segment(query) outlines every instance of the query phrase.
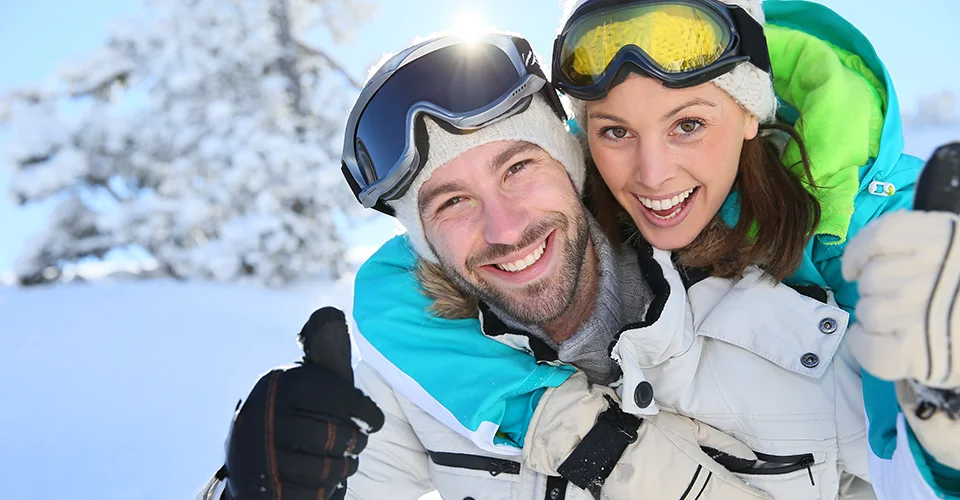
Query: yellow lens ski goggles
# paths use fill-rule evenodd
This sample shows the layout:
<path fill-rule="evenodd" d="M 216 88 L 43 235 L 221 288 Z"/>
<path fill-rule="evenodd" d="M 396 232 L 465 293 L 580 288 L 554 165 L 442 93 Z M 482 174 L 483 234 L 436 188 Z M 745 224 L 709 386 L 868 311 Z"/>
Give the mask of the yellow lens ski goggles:
<path fill-rule="evenodd" d="M 554 85 L 561 91 L 573 97 L 585 100 L 602 99 L 618 79 L 625 64 L 630 63 L 629 69 L 657 79 L 670 88 L 692 87 L 711 80 L 748 61 L 764 71 L 770 73 L 770 63 L 763 27 L 742 8 L 711 0 L 597 0 L 586 2 L 574 12 L 555 41 L 552 64 Z"/>

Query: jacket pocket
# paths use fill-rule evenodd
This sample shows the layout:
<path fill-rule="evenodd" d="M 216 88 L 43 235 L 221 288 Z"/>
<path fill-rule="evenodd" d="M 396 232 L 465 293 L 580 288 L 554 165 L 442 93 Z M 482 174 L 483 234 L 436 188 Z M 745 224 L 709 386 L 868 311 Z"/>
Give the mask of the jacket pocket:
<path fill-rule="evenodd" d="M 495 477 L 501 474 L 520 474 L 520 463 L 509 460 L 477 455 L 443 452 L 428 451 L 428 455 L 434 464 L 447 467 L 457 468 L 488 472 L 490 475 Z"/>
<path fill-rule="evenodd" d="M 502 500 L 518 498 L 520 483 L 520 463 L 512 460 L 474 454 L 428 451 L 432 478 L 435 486 L 442 498 L 458 499 L 471 498 L 478 500 Z"/>
<path fill-rule="evenodd" d="M 820 479 L 826 465 L 823 457 L 819 461 L 813 453 L 793 455 L 773 455 L 761 453 L 756 453 L 758 461 L 745 465 L 730 470 L 748 484 L 766 492 L 776 499 L 818 500 L 822 498 L 821 491 Z"/>

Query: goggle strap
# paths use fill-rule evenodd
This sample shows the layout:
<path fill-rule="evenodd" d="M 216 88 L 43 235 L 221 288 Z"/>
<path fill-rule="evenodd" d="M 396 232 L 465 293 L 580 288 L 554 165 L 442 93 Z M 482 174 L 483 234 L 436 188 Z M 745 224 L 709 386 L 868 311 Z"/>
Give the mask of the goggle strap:
<path fill-rule="evenodd" d="M 739 6 L 729 6 L 731 13 L 740 35 L 740 41 L 741 53 L 750 57 L 750 62 L 763 71 L 772 75 L 771 65 L 767 43 L 762 25 L 759 23 L 747 12 Z"/>
<path fill-rule="evenodd" d="M 361 188 L 345 163 L 342 162 L 341 171 L 348 185 L 358 202 L 360 202 L 359 193 L 361 192 Z M 371 208 L 387 215 L 394 216 L 395 212 L 393 208 L 392 208 L 383 201 L 378 199 L 378 201 Z"/>
<path fill-rule="evenodd" d="M 361 189 L 359 185 L 351 172 L 344 161 L 341 164 L 341 171 L 345 178 L 351 190 L 358 202 L 360 201 L 359 196 Z"/>
<path fill-rule="evenodd" d="M 539 93 L 544 97 L 557 116 L 564 122 L 568 119 L 562 104 L 556 91 L 552 89 L 552 85 L 549 78 L 544 73 L 535 56 L 535 53 L 527 40 L 519 37 L 514 37 L 514 43 L 520 55 L 524 60 L 524 65 L 527 73 L 541 77 L 546 83 Z"/>

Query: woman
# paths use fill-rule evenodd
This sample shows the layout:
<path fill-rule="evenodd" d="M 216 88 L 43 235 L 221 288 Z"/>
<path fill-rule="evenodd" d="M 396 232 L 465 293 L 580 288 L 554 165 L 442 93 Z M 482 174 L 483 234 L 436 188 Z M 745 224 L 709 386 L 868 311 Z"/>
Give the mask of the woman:
<path fill-rule="evenodd" d="M 645 240 L 658 249 L 651 252 L 671 292 L 659 318 L 681 318 L 691 307 L 694 323 L 702 306 L 732 287 L 798 300 L 779 282 L 830 289 L 836 302 L 852 314 L 857 302 L 857 289 L 840 276 L 845 239 L 882 213 L 907 206 L 920 163 L 901 154 L 897 101 L 886 73 L 866 39 L 829 10 L 806 2 L 778 2 L 767 5 L 767 34 L 777 93 L 787 104 L 779 112 L 786 120 L 802 116 L 800 131 L 810 151 L 810 161 L 804 161 L 800 140 L 787 147 L 783 161 L 794 169 L 758 170 L 771 162 L 770 146 L 780 135 L 757 140 L 761 122 L 772 121 L 776 103 L 761 55 L 735 66 L 711 65 L 702 73 L 665 68 L 620 72 L 619 49 L 631 43 L 647 51 L 648 60 L 634 59 L 634 63 L 649 63 L 665 45 L 654 30 L 629 23 L 647 15 L 670 15 L 669 6 L 658 2 L 650 12 L 622 12 L 623 32 L 596 32 L 604 23 L 577 22 L 603 11 L 605 1 L 574 4 L 564 33 L 571 44 L 560 43 L 554 58 L 555 83 L 575 100 L 576 116 L 589 141 L 591 152 L 608 189 L 597 183 L 593 203 L 611 238 L 619 237 L 618 215 L 625 213 Z M 367 287 L 383 287 L 385 279 L 410 279 L 389 275 L 403 259 L 401 246 L 388 244 L 358 274 L 354 315 L 365 339 L 443 403 L 442 386 L 469 387 L 483 366 L 473 365 L 467 381 L 457 384 L 457 371 L 432 358 L 432 367 L 406 367 L 397 338 L 416 346 L 416 337 L 429 338 L 435 353 L 443 339 L 420 326 L 400 333 L 396 321 L 379 321 L 383 311 L 398 309 L 392 298 L 366 292 Z M 872 475 L 878 492 L 896 495 L 894 487 L 910 483 L 885 469 L 898 458 L 916 462 L 921 489 L 927 485 L 946 496 L 957 471 L 941 465 L 925 454 L 901 422 L 897 434 L 897 402 L 892 385 L 864 375 L 863 383 L 869 420 Z M 621 339 L 614 351 L 624 369 L 624 394 L 630 394 L 642 375 L 656 378 L 657 402 L 688 415 L 705 398 L 702 391 L 663 390 L 670 384 L 691 381 L 690 365 L 699 366 L 706 335 L 700 328 L 697 343 L 681 343 L 679 350 L 644 351 L 643 340 L 652 334 L 641 329 Z M 537 365 L 529 357 L 516 359 L 517 372 L 528 371 L 512 383 L 502 384 L 499 400 L 485 391 L 475 408 L 448 407 L 468 430 L 481 428 L 482 422 L 494 422 L 500 430 L 489 445 L 523 442 L 525 425 L 545 388 L 560 383 L 562 369 Z M 790 498 L 798 475 L 832 483 L 866 479 L 861 456 L 834 451 L 814 452 L 814 465 L 791 470 L 787 488 L 770 476 L 752 475 L 759 487 L 779 497 Z M 770 362 L 797 365 L 796 378 L 806 370 L 842 370 L 851 357 L 810 352 L 791 360 L 768 356 Z M 690 285 L 688 305 L 671 259 L 659 250 L 674 250 L 674 258 L 685 268 L 709 267 L 709 279 Z M 745 421 L 711 421 L 706 413 L 693 415 L 751 444 Z M 477 329 L 474 321 L 443 324 L 446 334 Z M 740 2 L 745 11 L 759 21 L 764 19 L 757 2 Z M 832 465 L 845 461 L 849 478 L 829 478 Z M 702 45 L 719 31 L 695 33 L 694 42 Z M 654 44 L 631 38 L 631 30 L 654 37 Z M 839 325 L 825 321 L 821 326 L 824 336 L 836 332 Z M 405 301 L 409 318 L 426 315 Z M 590 53 L 589 36 L 606 45 Z M 763 349 L 763 337 L 755 339 L 751 356 Z M 735 344 L 745 339 L 717 336 L 713 339 Z M 736 26 L 749 30 L 749 19 L 736 18 Z M 865 493 L 854 486 L 841 492 L 854 496 Z M 858 439 L 856 430 L 843 434 L 851 442 Z M 656 333 L 672 332 L 661 320 Z M 849 396 L 860 389 L 836 386 Z M 814 487 L 808 498 L 820 498 L 823 492 Z M 679 46 L 687 50 L 694 43 L 687 39 Z M 722 278 L 741 277 L 733 286 Z M 758 267 L 777 280 L 764 279 Z M 457 401 L 472 401 L 461 393 Z M 682 89 L 665 89 L 663 82 Z M 772 438 L 765 434 L 758 447 Z M 721 380 L 727 371 L 712 375 Z"/>

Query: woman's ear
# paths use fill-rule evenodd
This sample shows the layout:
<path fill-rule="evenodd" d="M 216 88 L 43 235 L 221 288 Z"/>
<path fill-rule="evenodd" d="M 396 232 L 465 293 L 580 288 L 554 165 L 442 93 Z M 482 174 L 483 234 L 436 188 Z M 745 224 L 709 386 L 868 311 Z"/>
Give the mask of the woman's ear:
<path fill-rule="evenodd" d="M 750 140 L 754 139 L 757 135 L 759 130 L 759 119 L 753 115 L 749 113 L 744 113 L 745 115 L 744 140 Z"/>

